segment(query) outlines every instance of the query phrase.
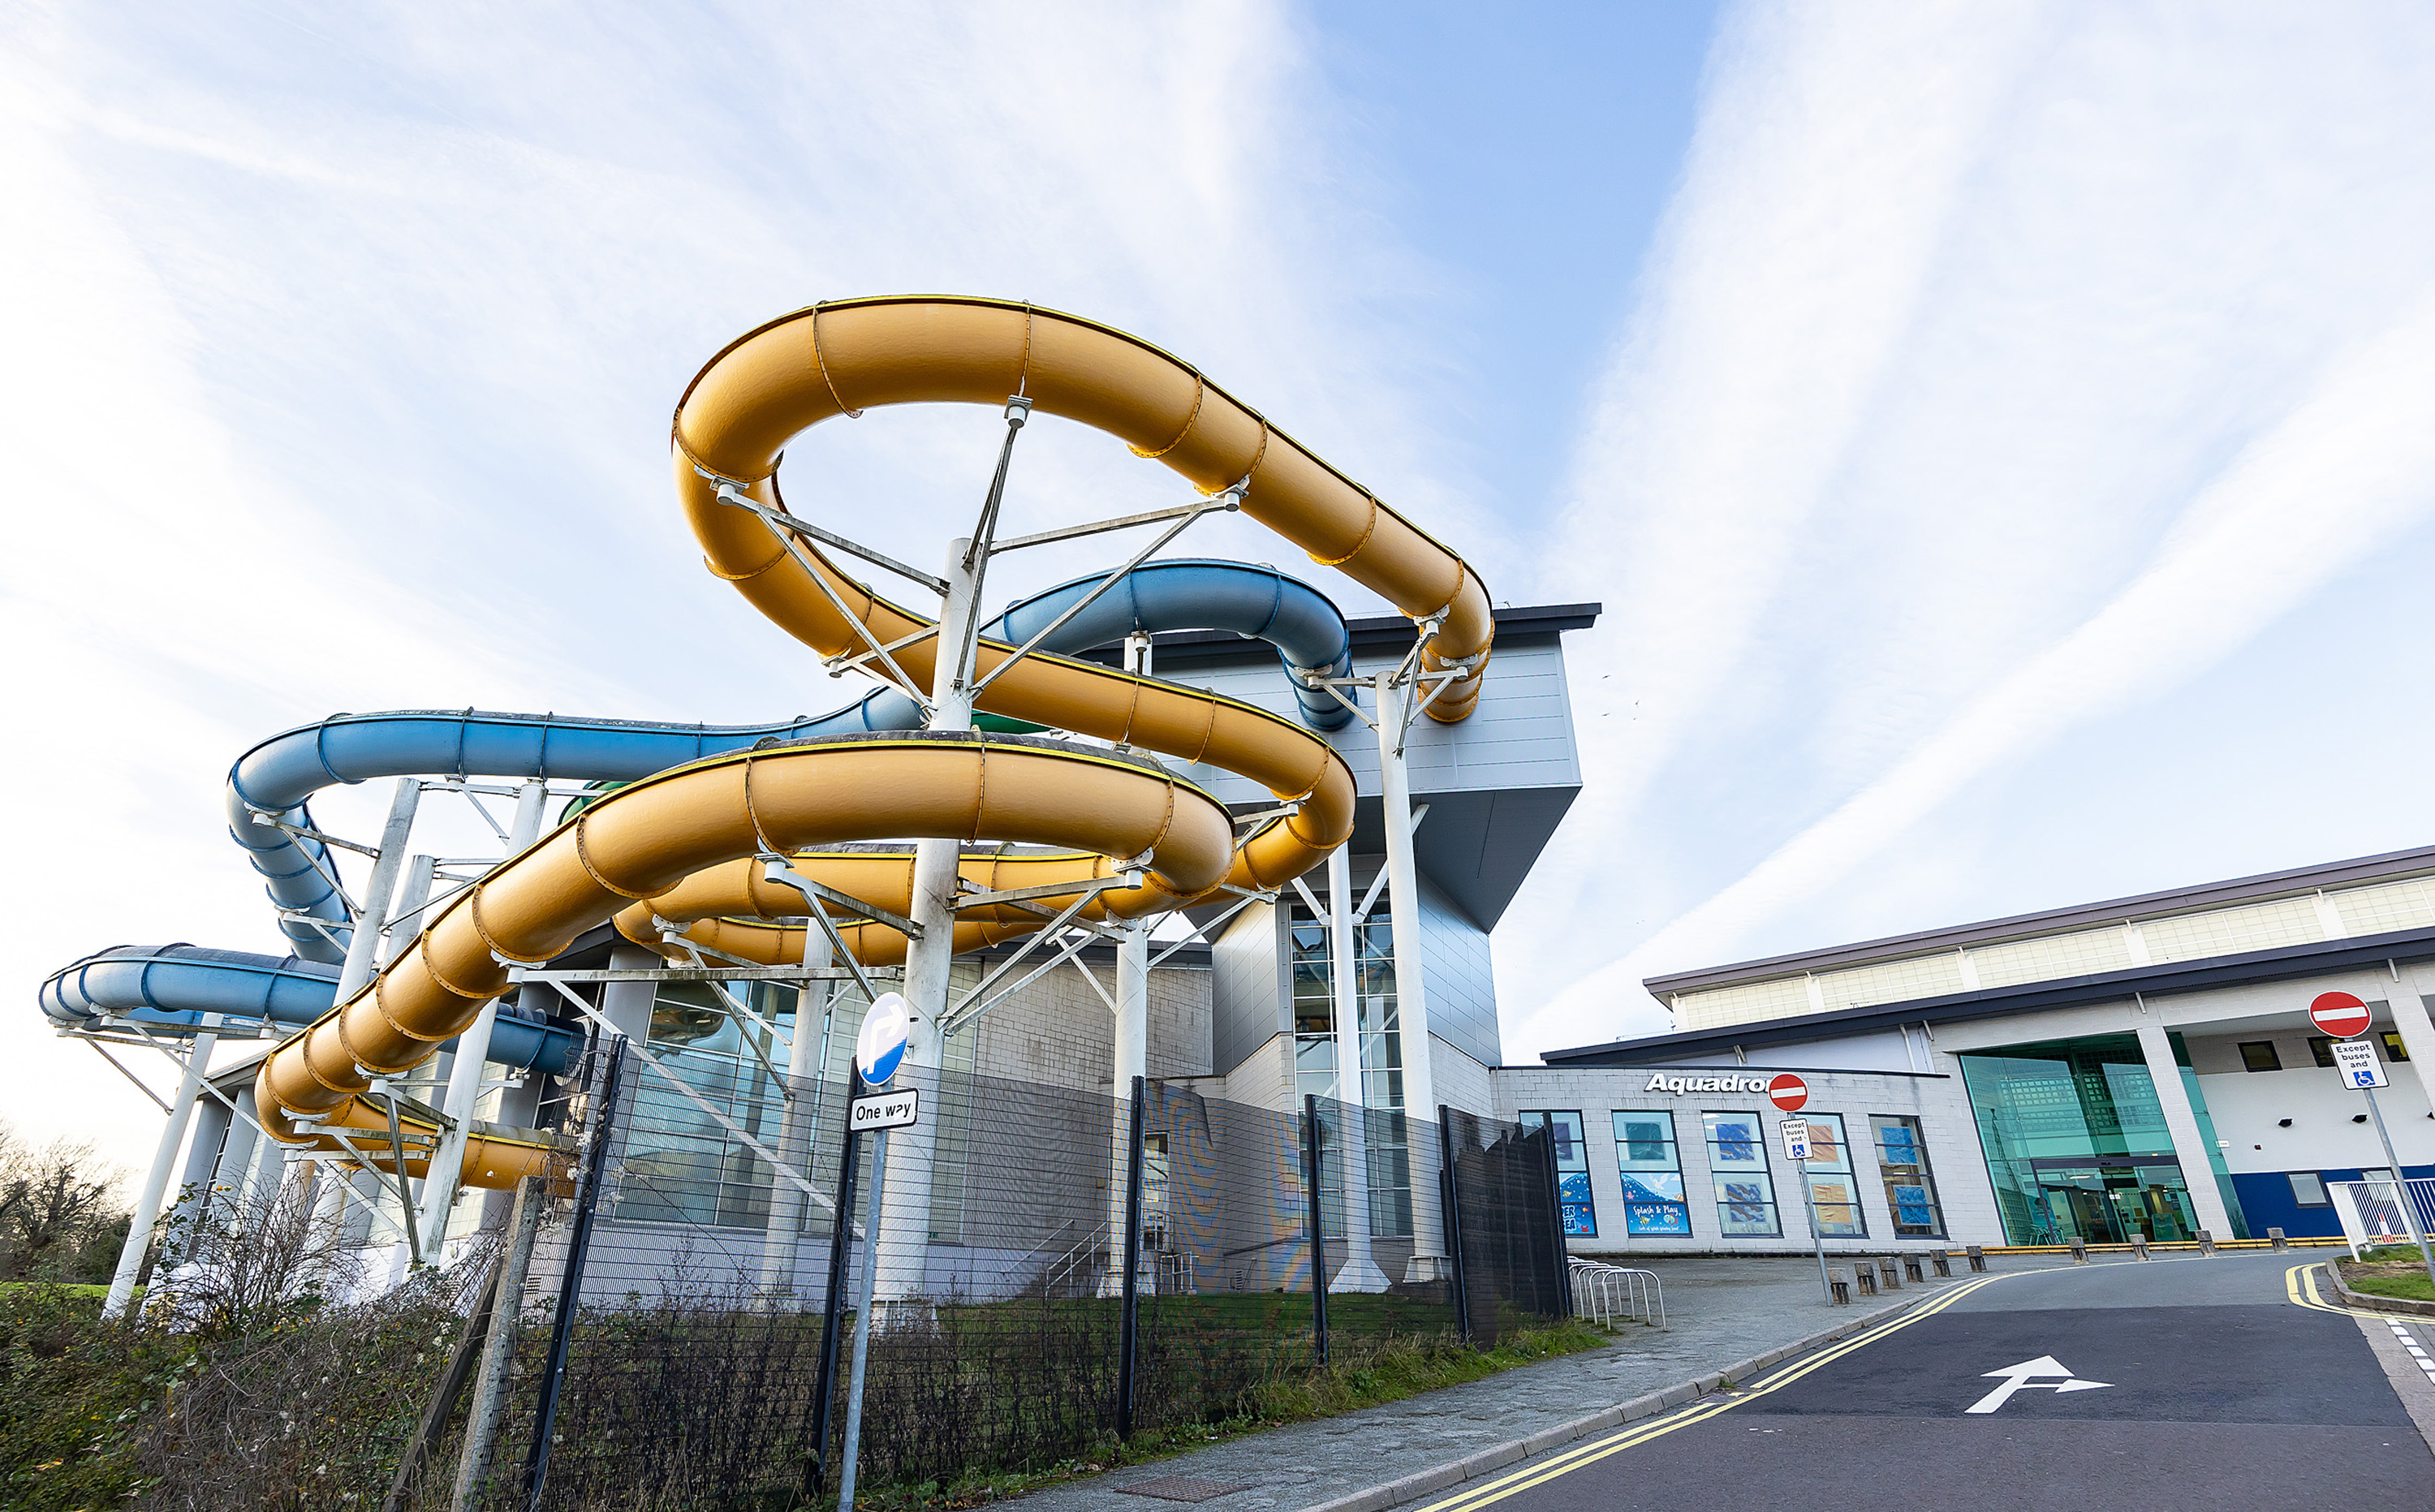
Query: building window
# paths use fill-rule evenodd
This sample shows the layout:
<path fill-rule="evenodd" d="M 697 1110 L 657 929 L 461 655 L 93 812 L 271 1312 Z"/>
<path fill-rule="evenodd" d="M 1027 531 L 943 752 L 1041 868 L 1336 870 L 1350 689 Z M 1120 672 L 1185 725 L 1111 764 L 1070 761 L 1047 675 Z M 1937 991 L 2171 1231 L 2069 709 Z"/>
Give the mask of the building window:
<path fill-rule="evenodd" d="M 1810 1132 L 1811 1154 L 1804 1173 L 1821 1234 L 1835 1237 L 1866 1237 L 1866 1221 L 1857 1198 L 1854 1169 L 1840 1114 L 1811 1114 L 1806 1120 Z"/>
<path fill-rule="evenodd" d="M 1382 900 L 1353 932 L 1362 1101 L 1373 1115 L 1364 1122 L 1368 1132 L 1365 1170 L 1372 1234 L 1375 1237 L 1408 1237 L 1412 1228 L 1407 1125 L 1404 1116 L 1404 1088 L 1390 903 Z M 1296 1093 L 1349 1102 L 1354 1087 L 1339 1079 L 1334 1007 L 1334 975 L 1326 919 L 1296 902 L 1289 916 Z M 1324 1176 L 1328 1190 L 1335 1191 L 1337 1177 Z"/>
<path fill-rule="evenodd" d="M 2330 1070 L 2336 1067 L 2332 1039 L 2313 1036 L 2308 1041 L 2315 1066 Z"/>
<path fill-rule="evenodd" d="M 2246 1070 L 2251 1073 L 2272 1072 L 2282 1069 L 2276 1045 L 2271 1041 L 2240 1042 L 2238 1049 Z"/>
<path fill-rule="evenodd" d="M 1709 1111 L 1702 1114 L 1721 1233 L 1729 1237 L 1779 1237 L 1781 1227 L 1769 1169 L 1766 1132 L 1759 1114 L 1748 1111 L 1720 1112 Z"/>
<path fill-rule="evenodd" d="M 1577 1110 L 1522 1110 L 1519 1116 L 1522 1126 L 1528 1129 L 1546 1127 L 1552 1131 L 1558 1194 L 1564 1233 L 1569 1237 L 1597 1237 L 1597 1231 L 1589 1175 L 1581 1114 Z"/>
<path fill-rule="evenodd" d="M 2294 1172 L 2288 1175 L 2295 1205 L 2301 1207 L 2323 1207 L 2330 1205 L 2330 1199 L 2321 1175 L 2315 1172 Z"/>
<path fill-rule="evenodd" d="M 1667 1111 L 1615 1111 L 1612 1115 L 1616 1149 L 1627 1234 L 1687 1237 L 1692 1233 L 1672 1112 Z"/>
<path fill-rule="evenodd" d="M 2409 1058 L 2409 1053 L 2400 1034 L 2395 1031 L 2385 1031 L 2379 1035 L 2385 1051 L 2385 1058 L 2390 1062 L 2407 1062 Z"/>
<path fill-rule="evenodd" d="M 1941 1207 L 1918 1118 L 1910 1116 L 1871 1115 L 1871 1125 L 1895 1234 L 1900 1237 L 1943 1237 L 1944 1231 Z"/>

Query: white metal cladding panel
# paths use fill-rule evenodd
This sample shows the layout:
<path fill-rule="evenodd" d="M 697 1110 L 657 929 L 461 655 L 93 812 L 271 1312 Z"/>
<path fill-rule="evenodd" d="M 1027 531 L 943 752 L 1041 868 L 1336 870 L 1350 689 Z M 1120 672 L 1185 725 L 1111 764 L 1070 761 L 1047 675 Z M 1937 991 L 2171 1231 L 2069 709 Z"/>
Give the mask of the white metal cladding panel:
<path fill-rule="evenodd" d="M 1280 998 L 1276 908 L 1271 904 L 1252 903 L 1234 919 L 1212 947 L 1212 1070 L 1220 1075 L 1231 1071 L 1283 1029 L 1285 1010 Z"/>
<path fill-rule="evenodd" d="M 1674 995 L 1672 1001 L 1677 1031 L 1689 1031 L 1799 1015 L 1812 1011 L 1805 977 L 1794 977 Z"/>
<path fill-rule="evenodd" d="M 1945 953 L 1824 973 L 1819 979 L 1825 1008 L 1829 1010 L 1959 993 L 1963 988 L 1958 953 Z"/>
<path fill-rule="evenodd" d="M 1496 1064 L 1502 1057 L 1489 936 L 1453 908 L 1423 879 L 1422 952 L 1425 995 L 1433 1034 L 1483 1064 Z"/>
<path fill-rule="evenodd" d="M 2346 930 L 2356 936 L 2435 925 L 2435 887 L 2423 878 L 2329 893 Z"/>
<path fill-rule="evenodd" d="M 1560 647 L 1553 643 L 1497 649 L 1476 712 L 1458 725 L 1441 725 L 1424 715 L 1415 721 L 1405 750 L 1414 793 L 1492 790 L 1511 787 L 1578 787 L 1580 777 Z M 1249 662 L 1215 666 L 1178 665 L 1168 676 L 1179 684 L 1213 691 L 1296 719 L 1299 704 L 1277 666 Z M 1355 722 L 1326 737 L 1347 760 L 1362 795 L 1378 794 L 1376 736 L 1366 724 Z M 1255 784 L 1213 767 L 1194 765 L 1183 773 L 1228 802 L 1255 802 L 1267 795 Z M 1393 657 L 1356 657 L 1356 674 L 1368 675 L 1394 666 Z M 1345 690 L 1368 714 L 1375 714 L 1365 690 Z"/>
<path fill-rule="evenodd" d="M 2312 898 L 2303 897 L 2219 910 L 2141 920 L 2141 928 L 2152 961 L 2159 963 L 2190 960 L 2322 940 L 2324 936 Z"/>
<path fill-rule="evenodd" d="M 2121 926 L 2111 926 L 1971 949 L 1969 954 L 1982 989 L 2039 981 L 2068 978 L 2127 969 L 2133 965 L 2128 941 Z"/>

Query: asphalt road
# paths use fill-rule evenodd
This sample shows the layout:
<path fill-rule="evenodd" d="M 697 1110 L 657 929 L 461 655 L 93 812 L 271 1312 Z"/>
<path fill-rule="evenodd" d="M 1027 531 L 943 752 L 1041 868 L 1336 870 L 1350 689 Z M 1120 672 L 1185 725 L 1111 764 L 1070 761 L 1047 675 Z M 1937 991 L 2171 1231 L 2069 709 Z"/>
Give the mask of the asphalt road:
<path fill-rule="evenodd" d="M 1887 1326 L 1664 1418 L 1577 1445 L 1431 1503 L 1427 1512 L 1599 1512 L 1803 1509 L 1829 1506 L 1999 1509 L 2323 1507 L 2354 1512 L 2435 1509 L 2435 1459 L 2358 1320 L 2299 1301 L 2286 1276 L 2303 1256 L 2267 1253 L 2011 1274 L 1957 1290 Z"/>

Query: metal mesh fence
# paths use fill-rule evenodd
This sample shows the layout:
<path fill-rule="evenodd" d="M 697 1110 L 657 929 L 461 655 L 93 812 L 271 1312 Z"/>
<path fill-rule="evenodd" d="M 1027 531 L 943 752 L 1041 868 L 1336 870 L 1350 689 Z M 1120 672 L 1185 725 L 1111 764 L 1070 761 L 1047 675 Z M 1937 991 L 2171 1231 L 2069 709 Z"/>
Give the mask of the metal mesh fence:
<path fill-rule="evenodd" d="M 875 1140 L 858 1135 L 847 1182 L 846 1079 L 791 1085 L 743 1056 L 693 1056 L 661 1037 L 623 1050 L 613 1107 L 596 1050 L 575 1105 L 588 1147 L 539 1243 L 524 1294 L 516 1367 L 481 1505 L 523 1508 L 588 1170 L 598 1173 L 557 1385 L 543 1508 L 763 1507 L 833 1489 L 855 1312 L 868 1280 L 873 1314 L 858 1473 L 863 1485 L 915 1484 L 1055 1464 L 1121 1433 L 1237 1417 L 1264 1385 L 1321 1361 L 1328 1337 L 1390 1333 L 1494 1337 L 1528 1318 L 1563 1315 L 1563 1258 L 1542 1135 L 1460 1114 L 1451 1143 L 1435 1125 L 1315 1099 L 1289 1112 L 1212 1098 L 1182 1083 L 1148 1081 L 1133 1100 L 956 1069 L 907 1068 L 896 1080 L 921 1096 L 921 1122 L 890 1134 L 878 1245 L 864 1230 Z M 1438 1166 L 1446 1148 L 1457 1151 L 1451 1203 L 1412 1200 L 1447 1190 Z"/>

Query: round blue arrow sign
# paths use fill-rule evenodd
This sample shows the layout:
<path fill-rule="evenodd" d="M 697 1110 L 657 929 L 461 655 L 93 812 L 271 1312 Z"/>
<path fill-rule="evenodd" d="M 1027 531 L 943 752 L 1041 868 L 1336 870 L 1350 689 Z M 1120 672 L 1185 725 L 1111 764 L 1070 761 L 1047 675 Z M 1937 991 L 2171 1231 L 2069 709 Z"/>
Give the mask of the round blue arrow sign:
<path fill-rule="evenodd" d="M 855 1059 L 862 1080 L 872 1089 L 883 1087 L 892 1078 L 907 1050 L 910 1027 L 909 1006 L 901 994 L 891 991 L 879 995 L 866 1014 L 857 1036 Z"/>

